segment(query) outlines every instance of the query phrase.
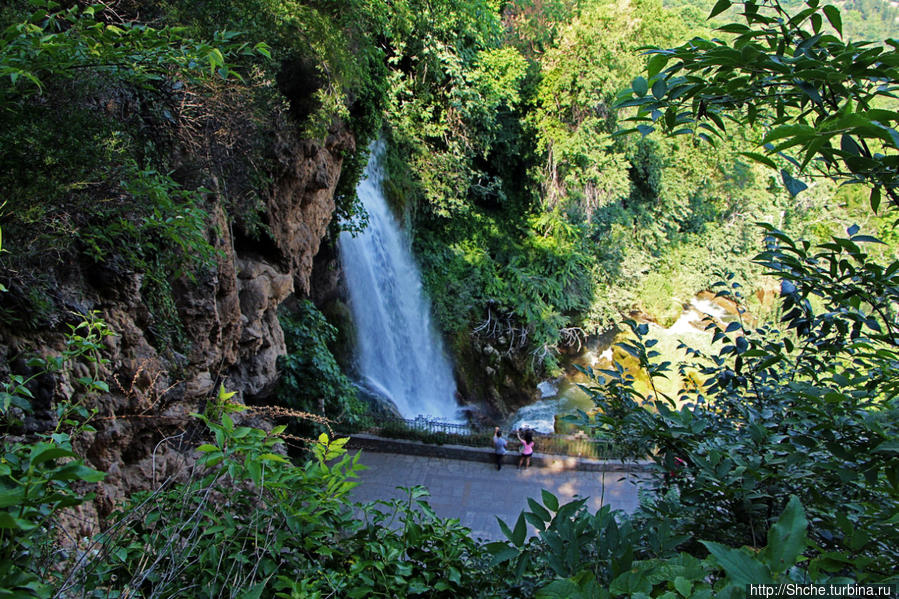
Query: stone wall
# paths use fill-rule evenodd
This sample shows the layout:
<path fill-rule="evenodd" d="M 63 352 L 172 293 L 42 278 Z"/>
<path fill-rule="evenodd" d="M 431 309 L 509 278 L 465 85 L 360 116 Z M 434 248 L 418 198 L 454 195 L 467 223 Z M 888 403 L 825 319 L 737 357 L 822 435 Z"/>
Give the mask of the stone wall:
<path fill-rule="evenodd" d="M 434 457 L 470 461 L 492 463 L 495 458 L 492 448 L 486 447 L 482 448 L 451 444 L 437 445 L 408 440 L 392 439 L 365 434 L 353 434 L 347 445 L 347 449 L 373 451 L 425 457 Z M 531 461 L 531 466 L 559 470 L 570 470 L 596 472 L 649 472 L 652 462 L 645 460 L 626 461 L 618 460 L 604 460 L 546 454 L 534 452 Z M 516 451 L 510 451 L 503 460 L 511 465 L 516 463 L 519 455 Z"/>

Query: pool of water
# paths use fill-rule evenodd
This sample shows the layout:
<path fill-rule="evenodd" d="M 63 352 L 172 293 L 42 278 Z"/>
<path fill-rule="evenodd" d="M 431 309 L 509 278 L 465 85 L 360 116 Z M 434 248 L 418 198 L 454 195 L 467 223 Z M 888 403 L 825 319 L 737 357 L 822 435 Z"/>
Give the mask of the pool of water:
<path fill-rule="evenodd" d="M 578 410 L 587 411 L 594 407 L 591 399 L 581 386 L 590 383 L 589 378 L 574 368 L 575 364 L 589 369 L 611 368 L 614 354 L 612 347 L 614 338 L 605 338 L 572 359 L 571 364 L 562 377 L 542 381 L 538 386 L 540 397 L 535 403 L 522 407 L 507 420 L 506 426 L 511 430 L 527 428 L 544 433 L 561 432 L 556 421 L 559 415 L 574 413 Z M 736 318 L 728 310 L 708 299 L 696 297 L 676 321 L 668 329 L 654 324 L 650 325 L 649 337 L 660 340 L 654 348 L 662 353 L 657 361 L 672 361 L 672 374 L 677 364 L 685 359 L 685 353 L 677 347 L 682 342 L 693 348 L 708 349 L 712 335 L 705 330 L 707 315 L 720 322 L 727 322 Z M 667 381 L 656 380 L 660 392 L 675 396 L 679 385 L 677 377 L 673 376 Z"/>

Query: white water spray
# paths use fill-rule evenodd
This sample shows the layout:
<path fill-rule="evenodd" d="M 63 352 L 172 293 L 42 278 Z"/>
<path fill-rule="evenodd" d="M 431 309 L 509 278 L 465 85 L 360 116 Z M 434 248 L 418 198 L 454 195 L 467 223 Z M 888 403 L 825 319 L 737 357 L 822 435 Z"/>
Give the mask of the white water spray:
<path fill-rule="evenodd" d="M 411 418 L 421 415 L 453 422 L 460 421 L 451 366 L 432 321 L 428 301 L 423 291 L 419 272 L 411 254 L 409 243 L 389 209 L 382 188 L 383 175 L 381 165 L 384 149 L 383 141 L 373 144 L 364 177 L 357 186 L 357 193 L 368 215 L 368 227 L 354 237 L 347 232 L 341 233 L 339 240 L 340 259 L 345 274 L 357 335 L 357 363 L 363 386 L 393 402 L 404 417 Z"/>

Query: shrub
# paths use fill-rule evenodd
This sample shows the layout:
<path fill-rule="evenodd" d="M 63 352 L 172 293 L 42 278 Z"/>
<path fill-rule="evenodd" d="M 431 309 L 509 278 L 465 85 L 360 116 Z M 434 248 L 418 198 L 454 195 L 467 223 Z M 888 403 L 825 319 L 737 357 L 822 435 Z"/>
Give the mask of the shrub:
<path fill-rule="evenodd" d="M 686 347 L 697 363 L 680 365 L 677 375 L 685 379 L 698 369 L 705 382 L 684 385 L 677 400 L 656 391 L 654 383 L 646 394 L 635 389 L 634 378 L 621 368 L 597 371 L 592 393 L 599 412 L 574 418 L 585 428 L 622 446 L 653 447 L 653 484 L 635 515 L 585 512 L 582 501 L 559 506 L 557 499 L 544 491 L 542 505 L 532 500 L 513 528 L 502 526 L 509 541 L 488 545 L 496 564 L 505 564 L 512 588 L 536 588 L 536 597 L 643 597 L 744 597 L 746 583 L 896 583 L 899 495 L 899 452 L 896 319 L 898 261 L 881 267 L 862 248 L 875 240 L 850 227 L 846 235 L 814 247 L 766 225 L 766 249 L 755 260 L 782 280 L 782 331 L 768 324 L 752 329 L 742 320 L 725 325 L 708 322 L 717 350 L 708 354 Z M 630 321 L 633 338 L 619 345 L 639 362 L 652 380 L 673 374 L 670 363 L 658 363 L 652 340 L 643 342 L 649 327 Z M 720 284 L 718 294 L 741 302 L 740 287 L 732 278 Z M 536 527 L 537 537 L 526 541 L 526 524 Z"/>
<path fill-rule="evenodd" d="M 359 507 L 349 502 L 349 492 L 361 465 L 342 448 L 348 439 L 330 439 L 324 433 L 309 446 L 310 454 L 301 466 L 294 465 L 279 449 L 283 425 L 268 431 L 236 425 L 231 414 L 244 408 L 227 402 L 229 394 L 222 392 L 205 415 L 198 415 L 214 438 L 198 447 L 201 456 L 186 483 L 169 484 L 134 497 L 118 512 L 109 531 L 95 539 L 98 558 L 78 571 L 75 587 L 90 596 L 137 594 L 149 597 L 164 596 L 227 597 L 426 596 L 471 596 L 477 592 L 479 550 L 458 521 L 438 519 L 423 498 L 427 493 L 420 487 L 405 490 L 406 499 Z"/>
<path fill-rule="evenodd" d="M 314 413 L 349 424 L 355 423 L 366 411 L 364 403 L 357 396 L 356 388 L 343 372 L 331 352 L 329 345 L 336 341 L 337 331 L 309 300 L 303 300 L 297 304 L 296 309 L 290 312 L 282 311 L 280 317 L 287 347 L 287 354 L 279 358 L 278 364 L 280 376 L 277 394 L 282 405 Z"/>

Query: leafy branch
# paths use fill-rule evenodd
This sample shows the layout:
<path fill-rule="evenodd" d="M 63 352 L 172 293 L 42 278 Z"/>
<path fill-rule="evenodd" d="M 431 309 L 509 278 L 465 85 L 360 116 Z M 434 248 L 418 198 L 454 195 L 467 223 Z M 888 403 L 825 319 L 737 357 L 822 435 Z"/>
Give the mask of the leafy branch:
<path fill-rule="evenodd" d="M 155 28 L 136 23 L 109 24 L 101 21 L 98 6 L 78 7 L 60 10 L 55 2 L 38 2 L 42 9 L 31 14 L 27 20 L 10 26 L 0 36 L 0 82 L 0 101 L 5 102 L 44 91 L 47 77 L 81 78 L 85 69 L 141 87 L 178 77 L 193 79 L 213 76 L 242 78 L 230 62 L 239 55 L 270 57 L 267 45 L 261 42 L 254 45 L 239 42 L 235 32 L 220 32 L 212 44 L 185 39 L 183 29 L 175 27 Z"/>
<path fill-rule="evenodd" d="M 636 131 L 646 135 L 657 128 L 674 135 L 688 134 L 710 143 L 728 136 L 728 122 L 764 127 L 765 133 L 759 142 L 765 153 L 745 152 L 746 157 L 772 168 L 780 168 L 773 158 L 779 157 L 802 174 L 811 166 L 817 173 L 848 183 L 862 183 L 871 186 L 870 204 L 877 212 L 884 192 L 893 208 L 899 208 L 899 133 L 894 129 L 899 120 L 895 99 L 899 78 L 898 41 L 886 40 L 883 45 L 842 40 L 842 22 L 838 8 L 809 0 L 805 8 L 791 15 L 777 0 L 718 1 L 709 18 L 739 4 L 746 24 L 732 23 L 719 28 L 726 39 L 694 39 L 674 49 L 648 48 L 646 77 L 638 77 L 618 97 L 619 108 L 636 107 L 637 113 L 629 119 L 638 126 L 620 134 Z M 792 196 L 807 188 L 784 167 L 780 176 Z"/>

